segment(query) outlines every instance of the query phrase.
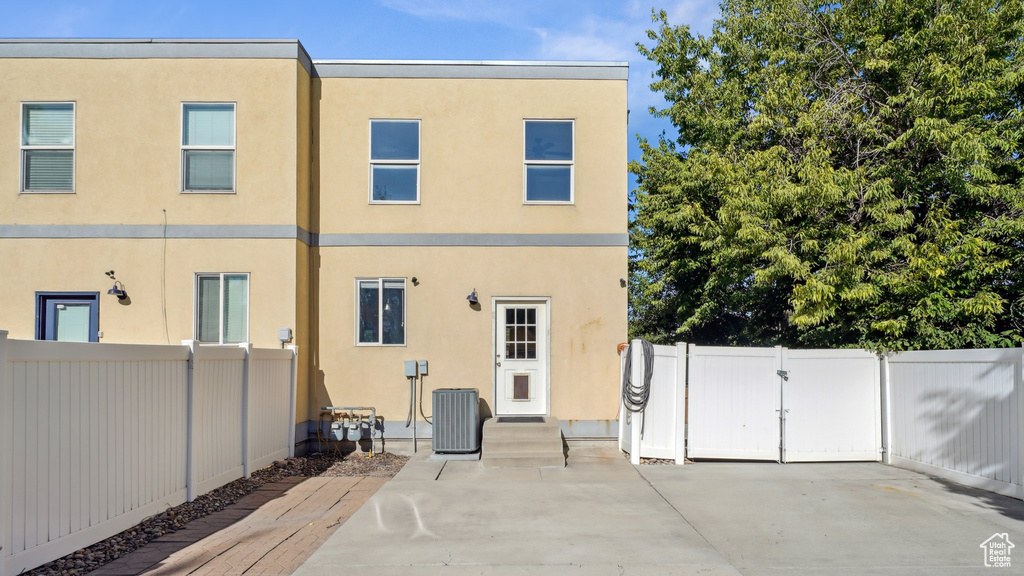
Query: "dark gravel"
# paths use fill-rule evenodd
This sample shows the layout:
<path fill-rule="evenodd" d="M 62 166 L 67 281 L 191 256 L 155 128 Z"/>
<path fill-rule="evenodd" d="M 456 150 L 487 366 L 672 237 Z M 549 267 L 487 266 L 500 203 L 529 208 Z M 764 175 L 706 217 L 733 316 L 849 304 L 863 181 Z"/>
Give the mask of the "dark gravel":
<path fill-rule="evenodd" d="M 201 496 L 191 503 L 186 502 L 146 519 L 141 523 L 108 539 L 26 572 L 24 576 L 79 576 L 119 558 L 143 546 L 155 538 L 182 529 L 188 522 L 221 510 L 266 484 L 294 476 L 314 477 L 319 476 L 332 477 L 355 476 L 394 477 L 409 458 L 389 453 L 377 453 L 372 459 L 360 454 L 340 455 L 324 453 L 292 458 L 253 472 L 248 479 L 242 478 Z"/>

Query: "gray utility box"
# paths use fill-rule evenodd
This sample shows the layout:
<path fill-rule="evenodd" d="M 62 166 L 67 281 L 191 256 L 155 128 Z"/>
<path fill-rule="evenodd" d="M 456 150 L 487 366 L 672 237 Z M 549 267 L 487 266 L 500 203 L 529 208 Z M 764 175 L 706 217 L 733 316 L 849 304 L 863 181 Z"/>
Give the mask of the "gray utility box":
<path fill-rule="evenodd" d="M 432 395 L 433 405 L 433 429 L 432 448 L 435 453 L 470 453 L 480 450 L 479 393 L 477 389 L 467 389 L 450 388 L 434 390 Z"/>

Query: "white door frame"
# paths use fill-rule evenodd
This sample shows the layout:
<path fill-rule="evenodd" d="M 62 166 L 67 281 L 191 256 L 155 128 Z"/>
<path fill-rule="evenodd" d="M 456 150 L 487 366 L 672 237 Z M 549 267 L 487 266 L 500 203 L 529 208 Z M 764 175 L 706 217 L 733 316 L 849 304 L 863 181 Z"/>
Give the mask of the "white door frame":
<path fill-rule="evenodd" d="M 546 323 L 544 334 L 547 343 L 546 350 L 546 360 L 545 375 L 546 385 L 545 396 L 546 416 L 551 416 L 551 351 L 552 347 L 551 334 L 551 296 L 491 296 L 491 315 L 492 319 L 490 361 L 492 365 L 492 413 L 497 417 L 497 379 L 498 367 L 495 362 L 495 356 L 497 349 L 497 318 L 496 313 L 498 302 L 525 302 L 544 303 Z"/>

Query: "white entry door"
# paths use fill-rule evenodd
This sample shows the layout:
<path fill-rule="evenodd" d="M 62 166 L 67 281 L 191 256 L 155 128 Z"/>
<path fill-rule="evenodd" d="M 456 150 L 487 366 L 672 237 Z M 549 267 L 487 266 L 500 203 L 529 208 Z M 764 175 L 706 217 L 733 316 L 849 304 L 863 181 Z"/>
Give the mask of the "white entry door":
<path fill-rule="evenodd" d="M 549 391 L 548 385 L 548 351 L 547 302 L 543 300 L 510 301 L 502 300 L 495 303 L 495 364 L 496 374 L 495 415 L 547 415 Z"/>

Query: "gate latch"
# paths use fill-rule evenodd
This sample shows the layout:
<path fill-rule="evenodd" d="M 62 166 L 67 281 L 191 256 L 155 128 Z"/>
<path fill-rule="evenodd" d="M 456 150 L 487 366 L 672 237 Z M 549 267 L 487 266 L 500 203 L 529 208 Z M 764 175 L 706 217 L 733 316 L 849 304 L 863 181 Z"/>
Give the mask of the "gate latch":
<path fill-rule="evenodd" d="M 777 370 L 777 375 L 781 377 L 783 380 L 788 381 L 788 371 L 786 370 Z"/>

